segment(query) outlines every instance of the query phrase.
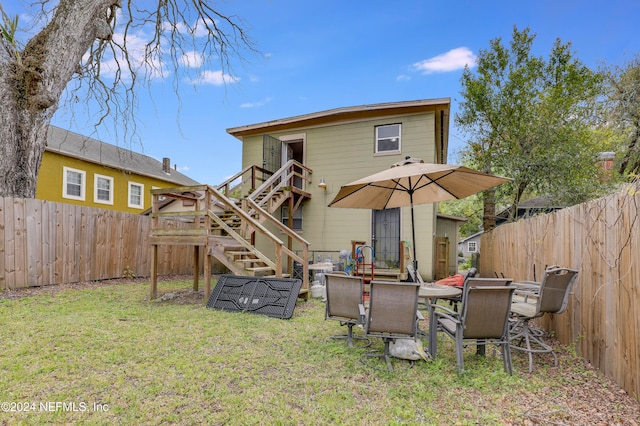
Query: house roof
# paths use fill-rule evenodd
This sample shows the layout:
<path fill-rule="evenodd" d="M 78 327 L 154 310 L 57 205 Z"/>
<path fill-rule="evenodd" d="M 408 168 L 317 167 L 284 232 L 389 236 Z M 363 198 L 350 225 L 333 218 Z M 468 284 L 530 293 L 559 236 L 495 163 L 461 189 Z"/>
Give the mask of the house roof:
<path fill-rule="evenodd" d="M 246 136 L 272 132 L 276 132 L 305 127 L 314 127 L 338 122 L 367 119 L 395 115 L 403 115 L 441 109 L 450 110 L 450 98 L 441 98 L 439 99 L 431 99 L 364 105 L 338 108 L 307 114 L 249 125 L 241 126 L 227 129 L 227 133 L 241 140 Z"/>
<path fill-rule="evenodd" d="M 556 202 L 551 199 L 551 197 L 539 196 L 520 202 L 517 207 L 517 217 L 527 217 L 533 214 L 542 213 L 547 213 L 567 207 L 566 204 Z M 504 222 L 508 219 L 513 208 L 512 206 L 505 209 L 496 215 L 496 223 L 500 224 Z"/>
<path fill-rule="evenodd" d="M 461 222 L 463 223 L 469 221 L 467 220 L 469 219 L 456 216 L 437 213 L 436 217 L 439 219 L 452 220 L 450 221 Z"/>
<path fill-rule="evenodd" d="M 91 138 L 54 126 L 49 126 L 46 150 L 51 152 L 133 173 L 155 178 L 178 185 L 197 185 L 200 183 L 173 169 L 169 169 L 168 173 L 164 173 L 162 162 L 145 155 Z"/>
<path fill-rule="evenodd" d="M 464 238 L 459 240 L 458 243 L 459 244 L 463 243 L 467 241 L 475 238 L 482 235 L 485 232 L 482 230 L 480 231 L 475 233 Z"/>

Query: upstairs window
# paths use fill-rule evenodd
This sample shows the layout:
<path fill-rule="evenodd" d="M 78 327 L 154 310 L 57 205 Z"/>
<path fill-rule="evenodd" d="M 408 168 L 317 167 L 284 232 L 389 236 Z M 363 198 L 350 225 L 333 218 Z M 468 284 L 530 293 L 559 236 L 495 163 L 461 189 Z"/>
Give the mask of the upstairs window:
<path fill-rule="evenodd" d="M 469 241 L 468 244 L 468 252 L 471 253 L 476 253 L 477 251 L 477 242 L 475 241 Z"/>
<path fill-rule="evenodd" d="M 81 170 L 74 169 L 66 167 L 63 167 L 63 198 L 85 201 L 85 186 L 86 172 Z"/>
<path fill-rule="evenodd" d="M 96 174 L 94 179 L 94 202 L 104 204 L 113 204 L 113 178 Z"/>
<path fill-rule="evenodd" d="M 393 125 L 376 126 L 375 129 L 376 136 L 375 149 L 375 153 L 396 153 L 401 151 L 401 124 L 391 124 Z"/>
<path fill-rule="evenodd" d="M 128 187 L 129 185 L 128 207 L 142 209 L 144 206 L 144 186 L 145 185 L 133 182 L 129 182 Z"/>

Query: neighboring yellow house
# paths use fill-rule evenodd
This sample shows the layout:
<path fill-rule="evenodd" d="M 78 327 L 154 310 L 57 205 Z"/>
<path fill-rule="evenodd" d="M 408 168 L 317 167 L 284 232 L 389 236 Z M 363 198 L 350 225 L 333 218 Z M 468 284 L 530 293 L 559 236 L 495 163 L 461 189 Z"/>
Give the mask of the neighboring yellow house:
<path fill-rule="evenodd" d="M 190 185 L 198 185 L 198 182 L 171 168 L 168 157 L 161 162 L 151 157 L 109 144 L 50 125 L 47 146 L 43 156 L 38 178 L 36 193 L 37 199 L 75 204 L 140 214 L 151 206 L 150 189 Z"/>
<path fill-rule="evenodd" d="M 314 253 L 325 252 L 337 254 L 342 250 L 351 251 L 353 241 L 364 242 L 374 248 L 376 267 L 398 267 L 401 241 L 411 242 L 411 221 L 409 208 L 378 211 L 327 207 L 342 185 L 387 168 L 409 156 L 433 163 L 446 163 L 447 157 L 450 110 L 450 98 L 445 98 L 347 107 L 227 129 L 229 133 L 243 142 L 242 167 L 257 165 L 274 173 L 291 158 L 312 170 L 313 184 L 303 185 L 303 190 L 308 194 L 294 214 L 294 226 L 309 243 Z M 415 206 L 415 219 L 419 270 L 425 281 L 434 278 L 437 207 L 436 203 Z M 287 207 L 282 207 L 280 214 L 283 219 L 288 216 Z M 318 186 L 322 178 L 326 185 Z"/>

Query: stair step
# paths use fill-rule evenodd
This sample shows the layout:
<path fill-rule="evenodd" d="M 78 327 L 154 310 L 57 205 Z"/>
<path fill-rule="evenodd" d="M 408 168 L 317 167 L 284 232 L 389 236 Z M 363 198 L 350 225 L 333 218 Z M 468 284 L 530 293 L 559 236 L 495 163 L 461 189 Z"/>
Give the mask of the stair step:
<path fill-rule="evenodd" d="M 233 250 L 228 250 L 230 251 L 225 250 L 225 254 L 234 255 L 234 256 L 247 255 L 252 254 L 251 252 L 246 250 L 245 251 L 237 250 L 239 251 Z"/>
<path fill-rule="evenodd" d="M 262 266 L 258 267 L 252 267 L 246 268 L 246 270 L 251 271 L 257 272 L 264 271 L 273 271 L 273 268 L 269 266 Z"/>
<path fill-rule="evenodd" d="M 259 262 L 264 263 L 261 259 L 257 258 L 245 258 L 241 259 L 238 259 L 234 260 L 234 262 L 239 263 L 255 263 Z"/>
<path fill-rule="evenodd" d="M 282 277 L 278 277 L 275 275 L 266 275 L 263 277 L 272 278 L 291 278 L 291 274 L 285 273 L 281 275 L 283 276 Z"/>

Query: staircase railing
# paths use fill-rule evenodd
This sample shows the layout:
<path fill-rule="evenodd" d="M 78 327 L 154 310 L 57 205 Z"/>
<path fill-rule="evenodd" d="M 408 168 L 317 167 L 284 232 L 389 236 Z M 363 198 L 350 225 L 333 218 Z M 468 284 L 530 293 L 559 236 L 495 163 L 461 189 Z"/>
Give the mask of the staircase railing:
<path fill-rule="evenodd" d="M 288 255 L 292 261 L 296 261 L 302 265 L 303 271 L 303 277 L 308 283 L 309 269 L 308 270 L 309 262 L 308 263 L 309 256 L 309 247 L 310 243 L 299 235 L 293 230 L 283 224 L 252 200 L 250 199 L 246 199 L 242 202 L 247 204 L 249 208 L 255 211 L 276 227 L 289 238 L 299 243 L 302 248 L 302 257 L 284 245 L 281 250 Z"/>
<path fill-rule="evenodd" d="M 300 178 L 302 182 L 311 182 L 311 169 L 292 159 L 287 162 L 277 171 L 250 194 L 246 197 L 255 202 L 258 206 L 263 207 L 272 200 L 274 195 L 286 188 L 297 188 L 304 192 L 304 183 L 300 188 L 296 187 L 295 182 L 296 177 Z M 270 208 L 266 209 L 271 213 L 274 211 Z"/>
<path fill-rule="evenodd" d="M 228 196 L 231 182 L 250 171 L 260 171 L 260 167 L 249 167 L 216 188 L 208 185 L 187 186 L 152 190 L 154 207 L 151 215 L 153 219 L 151 234 L 161 244 L 167 241 L 176 244 L 210 245 L 212 227 L 214 223 L 242 246 L 252 253 L 263 263 L 274 270 L 276 276 L 283 277 L 283 262 L 291 267 L 294 260 L 303 266 L 303 289 L 309 291 L 308 265 L 309 243 L 292 230 L 285 226 L 255 201 L 249 198 L 242 201 L 240 206 Z M 193 201 L 193 210 L 177 212 L 159 212 L 159 200 L 161 196 Z M 210 208 L 215 201 L 240 219 L 240 231 L 230 226 Z M 158 219 L 162 217 L 178 217 L 193 223 L 193 229 L 172 229 L 159 227 Z M 294 241 L 301 246 L 302 257 L 299 255 L 255 218 L 257 214 L 262 221 L 266 220 L 289 238 L 289 245 Z M 273 260 L 255 247 L 256 236 L 264 237 L 273 248 L 275 257 Z M 294 167 L 300 167 L 299 163 L 292 160 L 283 168 L 287 173 L 279 183 L 283 183 L 295 176 L 306 177 L 293 171 Z M 274 185 L 273 176 L 260 186 L 266 188 Z M 276 191 L 271 190 L 266 193 L 273 195 Z M 283 188 L 280 184 L 273 186 Z"/>
<path fill-rule="evenodd" d="M 251 165 L 227 179 L 222 183 L 216 186 L 217 189 L 228 197 L 230 197 L 232 192 L 236 189 L 250 182 L 249 192 L 251 192 L 263 184 L 257 185 L 259 181 L 265 182 L 264 176 L 268 175 L 273 178 L 273 173 L 256 165 Z M 241 182 L 236 182 L 239 178 Z"/>

